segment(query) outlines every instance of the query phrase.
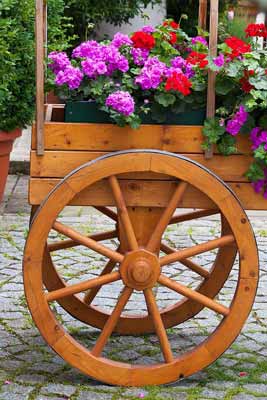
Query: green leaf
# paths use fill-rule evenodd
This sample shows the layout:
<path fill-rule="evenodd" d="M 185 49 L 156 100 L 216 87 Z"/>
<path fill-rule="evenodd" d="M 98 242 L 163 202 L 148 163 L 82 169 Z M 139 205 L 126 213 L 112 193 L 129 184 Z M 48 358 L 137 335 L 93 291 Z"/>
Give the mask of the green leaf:
<path fill-rule="evenodd" d="M 218 117 L 214 118 L 211 118 L 206 120 L 204 124 L 203 133 L 204 136 L 206 137 L 209 144 L 216 144 L 224 133 L 225 133 L 225 127 L 220 125 L 220 121 Z"/>
<path fill-rule="evenodd" d="M 264 171 L 264 166 L 256 162 L 253 162 L 250 166 L 250 167 L 246 174 L 245 175 L 249 180 L 251 182 L 256 182 L 262 179 L 264 179 L 265 176 Z"/>
<path fill-rule="evenodd" d="M 241 134 L 246 134 L 250 133 L 252 129 L 256 126 L 255 120 L 249 113 L 249 115 L 246 122 L 242 127 L 240 131 Z"/>
<path fill-rule="evenodd" d="M 265 149 L 265 145 L 263 144 L 259 146 L 254 152 L 254 158 L 261 161 L 265 162 L 267 165 L 267 153 Z"/>
<path fill-rule="evenodd" d="M 158 103 L 164 107 L 169 107 L 169 106 L 174 104 L 176 100 L 176 97 L 173 95 L 169 93 L 161 93 L 157 95 L 155 95 L 155 99 Z"/>
<path fill-rule="evenodd" d="M 267 90 L 267 79 L 266 79 L 262 77 L 259 77 L 255 78 L 250 78 L 249 82 L 256 88 L 254 89 L 261 90 Z"/>
<path fill-rule="evenodd" d="M 235 87 L 235 84 L 232 79 L 222 76 L 217 79 L 216 86 L 216 93 L 220 95 L 226 95 L 230 93 Z"/>
<path fill-rule="evenodd" d="M 237 149 L 236 144 L 236 138 L 228 134 L 225 134 L 220 140 L 217 145 L 218 151 L 222 154 L 226 156 L 236 153 Z"/>

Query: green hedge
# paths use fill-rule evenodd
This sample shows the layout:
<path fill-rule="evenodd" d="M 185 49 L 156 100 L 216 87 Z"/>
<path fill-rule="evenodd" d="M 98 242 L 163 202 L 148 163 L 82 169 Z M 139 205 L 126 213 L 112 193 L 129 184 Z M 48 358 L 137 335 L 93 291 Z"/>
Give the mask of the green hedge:
<path fill-rule="evenodd" d="M 34 114 L 35 104 L 35 70 L 34 47 L 34 12 L 35 14 L 34 0 L 1 0 L 0 5 L 0 110 L 0 130 L 10 131 L 17 127 L 24 127 L 32 121 Z M 64 0 L 49 0 L 49 41 L 51 44 L 51 49 L 62 49 L 68 47 L 70 37 L 66 40 L 66 29 L 69 28 L 69 22 L 64 16 Z"/>

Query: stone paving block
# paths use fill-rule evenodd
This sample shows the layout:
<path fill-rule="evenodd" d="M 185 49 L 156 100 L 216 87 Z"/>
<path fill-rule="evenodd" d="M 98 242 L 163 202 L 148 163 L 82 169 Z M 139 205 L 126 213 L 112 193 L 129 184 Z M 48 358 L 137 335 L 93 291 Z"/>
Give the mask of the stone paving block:
<path fill-rule="evenodd" d="M 113 395 L 110 393 L 102 393 L 90 391 L 87 391 L 87 390 L 82 392 L 78 395 L 77 400 L 112 400 Z"/>
<path fill-rule="evenodd" d="M 76 389 L 76 387 L 71 385 L 57 384 L 52 383 L 42 387 L 41 392 L 41 394 L 53 394 L 62 395 L 68 397 L 69 397 L 75 393 Z"/>
<path fill-rule="evenodd" d="M 241 393 L 232 397 L 232 400 L 266 400 L 266 397 L 260 397 L 244 393 Z"/>

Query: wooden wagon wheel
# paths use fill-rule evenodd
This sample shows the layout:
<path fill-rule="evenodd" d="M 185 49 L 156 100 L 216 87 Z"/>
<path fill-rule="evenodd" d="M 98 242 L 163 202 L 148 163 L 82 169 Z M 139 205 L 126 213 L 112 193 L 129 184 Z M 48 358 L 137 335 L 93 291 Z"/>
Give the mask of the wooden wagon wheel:
<path fill-rule="evenodd" d="M 202 268 L 190 260 L 182 260 L 185 266 L 190 269 L 203 278 L 196 291 L 212 298 L 216 297 L 227 279 L 230 273 L 235 260 L 237 251 L 235 244 L 230 244 L 226 246 L 218 249 L 218 253 L 216 257 L 210 272 Z M 92 302 L 101 288 L 97 287 L 85 293 L 84 298 L 74 295 L 67 297 L 58 299 L 58 303 L 70 314 L 75 318 L 89 325 L 102 329 L 110 315 L 98 307 L 93 306 Z M 203 304 L 195 302 L 189 298 L 186 298 L 165 308 L 161 309 L 161 316 L 165 327 L 168 328 L 175 326 L 191 318 L 197 314 L 204 308 Z M 70 240 L 48 245 L 48 250 L 44 258 L 43 277 L 44 284 L 49 291 L 57 290 L 62 288 L 67 287 L 67 283 L 62 279 L 54 265 L 51 257 L 50 252 L 75 246 L 80 243 Z M 126 315 L 121 317 L 113 331 L 125 335 L 153 333 L 155 330 L 153 322 L 149 316 L 145 315 Z M 179 223 L 218 213 L 218 210 L 201 210 L 203 211 L 190 212 L 183 215 L 175 216 L 171 219 L 169 224 Z M 120 236 L 115 230 L 108 232 L 102 233 L 91 236 L 94 240 L 103 240 Z M 221 217 L 222 222 L 221 229 L 221 235 L 222 237 L 232 232 L 228 223 L 223 215 Z M 116 221 L 117 217 L 115 213 L 104 207 L 98 207 L 99 211 Z M 104 274 L 111 272 L 117 263 L 110 259 L 101 273 Z M 171 248 L 162 243 L 161 250 L 169 255 L 172 251 Z"/>
<path fill-rule="evenodd" d="M 214 361 L 228 348 L 238 335 L 251 309 L 256 293 L 258 278 L 258 257 L 255 239 L 247 217 L 235 196 L 221 180 L 201 166 L 188 159 L 168 153 L 153 151 L 127 151 L 106 156 L 85 165 L 71 174 L 51 192 L 34 218 L 26 245 L 24 259 L 24 282 L 27 301 L 34 320 L 41 333 L 50 346 L 68 362 L 90 376 L 109 383 L 130 386 L 167 383 L 192 374 L 200 370 Z M 113 192 L 131 251 L 124 255 L 83 236 L 57 221 L 57 217 L 64 206 L 80 191 L 102 179 L 107 179 Z M 159 258 L 156 250 L 159 245 L 163 233 L 173 212 L 190 184 L 205 194 L 213 201 L 229 223 L 232 232 L 224 236 Z M 234 243 L 235 242 L 239 253 L 239 272 L 237 285 L 230 307 L 225 306 L 166 276 L 164 271 L 169 263 Z M 42 273 L 47 237 L 51 229 L 55 229 L 120 264 L 119 270 L 97 278 L 47 293 L 44 289 Z M 146 301 L 149 315 L 155 326 L 165 362 L 154 365 L 133 365 L 114 361 L 101 357 L 104 347 L 117 324 L 120 316 L 134 289 L 143 291 Z M 111 283 L 118 280 L 123 280 L 124 288 L 114 309 L 92 349 L 86 349 L 64 330 L 50 307 L 51 302 L 95 287 Z M 152 289 L 157 284 L 165 286 L 205 306 L 222 316 L 215 331 L 205 340 L 193 349 L 176 358 L 173 355 L 167 335 Z M 139 248 L 128 212 L 124 202 L 117 177 L 123 173 L 134 172 L 152 172 L 169 175 L 177 178 L 177 186 L 145 249 Z"/>

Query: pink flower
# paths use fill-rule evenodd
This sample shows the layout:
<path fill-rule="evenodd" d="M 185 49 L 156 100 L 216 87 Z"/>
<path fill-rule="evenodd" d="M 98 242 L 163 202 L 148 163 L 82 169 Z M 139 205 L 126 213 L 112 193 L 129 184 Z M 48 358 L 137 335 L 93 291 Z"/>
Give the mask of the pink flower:
<path fill-rule="evenodd" d="M 72 90 L 77 89 L 80 85 L 83 78 L 83 74 L 80 70 L 79 68 L 76 68 L 71 65 L 69 65 L 64 71 L 60 71 L 57 75 L 55 81 L 55 83 L 59 86 L 63 86 L 61 85 L 67 84 L 70 89 Z"/>
<path fill-rule="evenodd" d="M 108 96 L 105 103 L 107 107 L 111 107 L 112 108 L 116 111 L 126 116 L 128 116 L 134 113 L 135 107 L 134 99 L 132 97 L 129 92 L 121 91 L 116 91 Z"/>

